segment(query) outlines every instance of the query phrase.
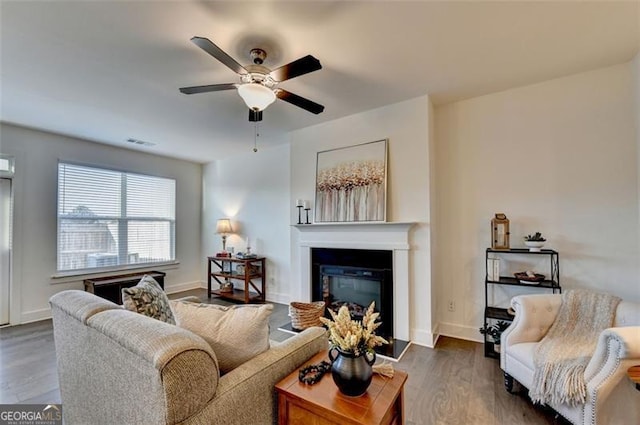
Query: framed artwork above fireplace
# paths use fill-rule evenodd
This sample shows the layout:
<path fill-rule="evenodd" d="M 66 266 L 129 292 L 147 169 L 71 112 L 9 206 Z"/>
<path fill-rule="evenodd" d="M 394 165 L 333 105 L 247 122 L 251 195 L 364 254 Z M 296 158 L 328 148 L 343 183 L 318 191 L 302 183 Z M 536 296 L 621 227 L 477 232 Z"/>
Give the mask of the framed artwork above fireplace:
<path fill-rule="evenodd" d="M 387 154 L 388 139 L 376 141 L 342 148 L 318 152 L 317 157 L 316 180 L 316 192 L 314 221 L 318 223 L 357 222 L 386 222 Z"/>

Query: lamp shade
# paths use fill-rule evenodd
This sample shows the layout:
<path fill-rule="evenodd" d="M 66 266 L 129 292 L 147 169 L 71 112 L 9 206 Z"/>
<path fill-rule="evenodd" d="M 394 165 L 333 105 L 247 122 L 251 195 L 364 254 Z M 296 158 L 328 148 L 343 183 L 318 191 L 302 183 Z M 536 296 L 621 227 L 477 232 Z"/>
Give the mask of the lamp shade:
<path fill-rule="evenodd" d="M 275 101 L 276 97 L 275 92 L 262 84 L 254 83 L 248 83 L 239 86 L 237 90 L 240 96 L 251 110 L 256 111 L 261 111 Z"/>
<path fill-rule="evenodd" d="M 222 234 L 224 235 L 232 233 L 232 229 L 231 224 L 229 219 L 218 219 L 217 222 L 216 229 L 216 233 L 218 234 Z"/>

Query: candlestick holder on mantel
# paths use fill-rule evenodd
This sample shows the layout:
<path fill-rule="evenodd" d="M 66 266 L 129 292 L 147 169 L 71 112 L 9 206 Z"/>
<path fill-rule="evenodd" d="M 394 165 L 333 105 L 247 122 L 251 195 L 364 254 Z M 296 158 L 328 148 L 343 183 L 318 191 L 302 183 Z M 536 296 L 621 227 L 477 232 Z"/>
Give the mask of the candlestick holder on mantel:
<path fill-rule="evenodd" d="M 298 218 L 297 225 L 301 225 L 305 224 L 307 225 L 312 224 L 309 219 L 309 211 L 311 210 L 310 203 L 310 202 L 305 200 L 299 199 L 296 200 L 296 205 L 295 205 L 298 210 Z M 301 212 L 304 208 L 306 219 L 304 223 L 303 224 L 302 219 Z"/>
<path fill-rule="evenodd" d="M 301 211 L 303 208 L 303 200 L 301 199 L 297 199 L 296 202 L 296 207 L 298 211 L 298 220 L 297 224 L 303 224 L 301 220 Z"/>
<path fill-rule="evenodd" d="M 298 205 L 297 207 L 298 211 L 298 220 L 297 224 L 303 224 L 301 220 L 301 211 L 303 207 L 302 205 Z"/>
<path fill-rule="evenodd" d="M 304 203 L 303 204 L 306 215 L 306 220 L 305 224 L 311 224 L 309 220 L 309 212 L 311 208 L 310 209 L 310 204 L 308 201 L 304 201 Z"/>

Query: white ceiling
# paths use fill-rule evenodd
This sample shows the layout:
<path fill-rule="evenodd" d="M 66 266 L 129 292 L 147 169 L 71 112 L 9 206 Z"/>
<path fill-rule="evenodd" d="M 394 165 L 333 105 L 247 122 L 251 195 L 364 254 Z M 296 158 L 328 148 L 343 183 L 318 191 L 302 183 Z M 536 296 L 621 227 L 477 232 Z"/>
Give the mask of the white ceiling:
<path fill-rule="evenodd" d="M 320 60 L 324 69 L 281 83 L 281 87 L 326 106 L 325 112 L 317 116 L 279 100 L 264 111 L 259 148 L 286 142 L 290 131 L 429 93 L 437 105 L 627 61 L 638 52 L 640 41 L 640 2 L 451 2 L 362 2 L 126 1 L 0 1 L 1 31 L 0 120 L 129 148 L 125 140 L 132 137 L 158 144 L 140 150 L 201 162 L 249 152 L 253 146 L 253 125 L 247 121 L 248 110 L 235 91 L 188 95 L 179 94 L 178 87 L 239 81 L 237 75 L 188 40 L 195 35 L 209 38 L 243 65 L 249 63 L 248 50 L 262 46 L 269 55 L 265 64 L 272 69 L 310 53 Z"/>

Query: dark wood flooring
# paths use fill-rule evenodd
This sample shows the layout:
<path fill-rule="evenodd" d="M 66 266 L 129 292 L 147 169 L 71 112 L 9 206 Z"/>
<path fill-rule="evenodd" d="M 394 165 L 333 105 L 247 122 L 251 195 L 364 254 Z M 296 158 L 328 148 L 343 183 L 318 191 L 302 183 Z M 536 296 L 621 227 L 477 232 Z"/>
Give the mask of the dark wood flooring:
<path fill-rule="evenodd" d="M 551 411 L 532 405 L 525 394 L 511 395 L 504 390 L 502 374 L 497 360 L 483 357 L 482 344 L 442 337 L 434 350 L 412 344 L 400 362 L 394 363 L 394 367 L 407 371 L 409 375 L 405 389 L 406 425 L 470 425 L 517 424 L 522 425 L 545 424 L 566 424 Z M 26 403 L 60 403 L 51 320 L 0 329 L 0 404 Z M 282 341 L 292 336 L 276 329 L 289 322 L 287 305 L 276 304 L 270 320 L 272 340 Z M 171 298 L 195 294 L 206 301 L 206 290 L 195 290 L 172 295 Z M 221 304 L 229 303 L 215 298 L 211 302 Z"/>

